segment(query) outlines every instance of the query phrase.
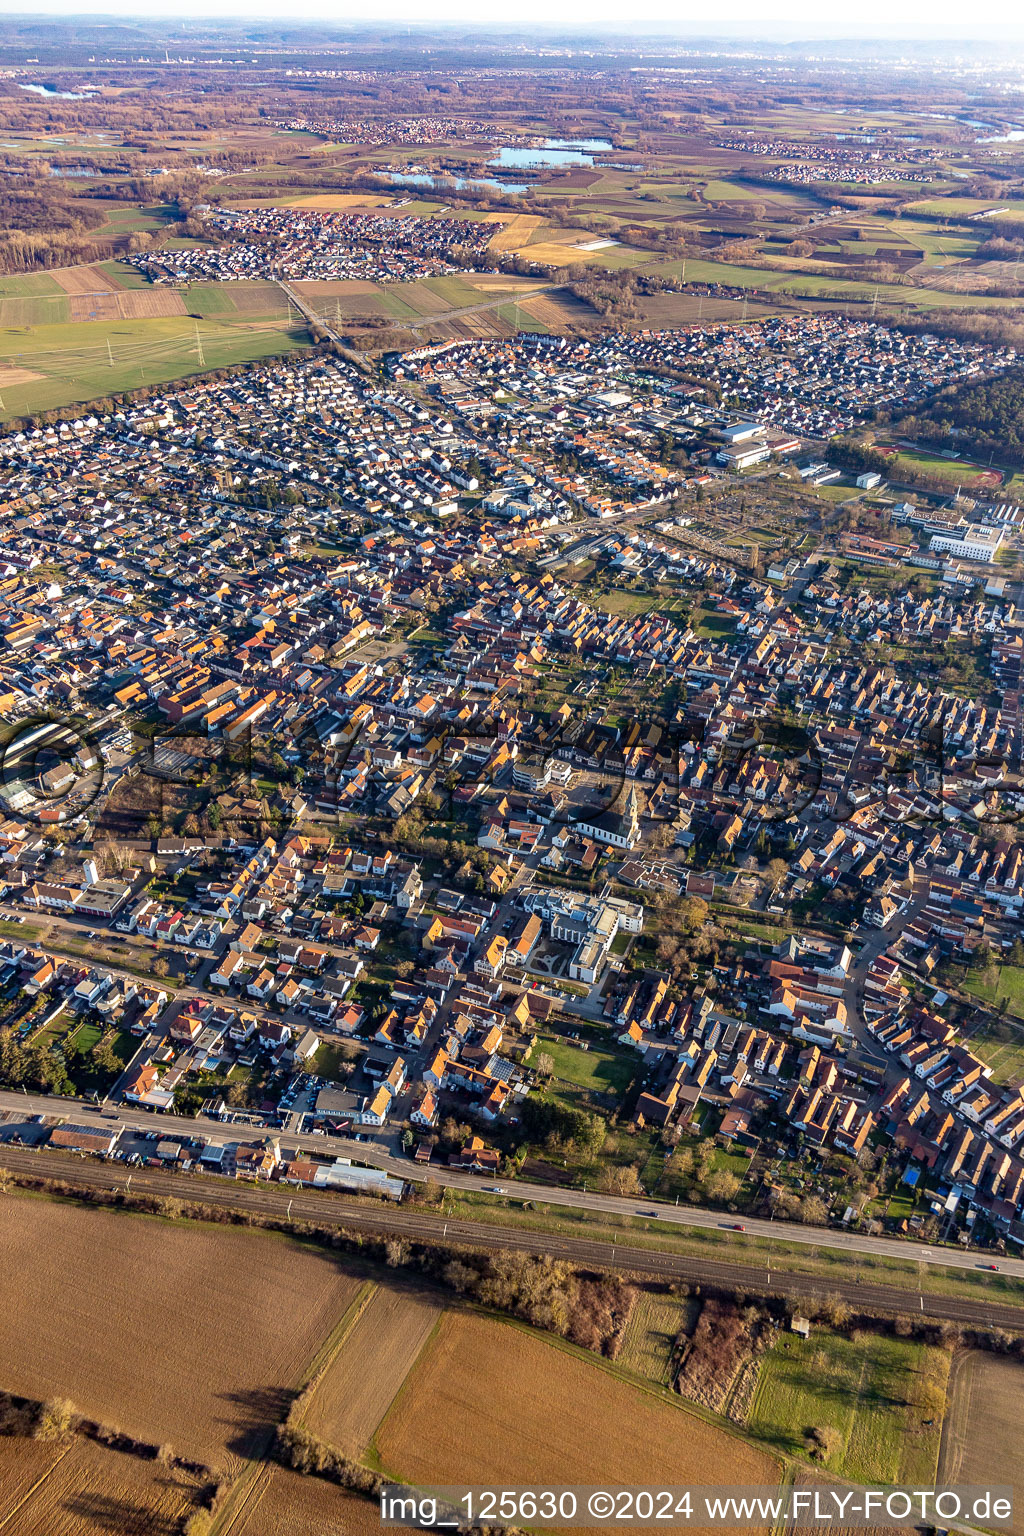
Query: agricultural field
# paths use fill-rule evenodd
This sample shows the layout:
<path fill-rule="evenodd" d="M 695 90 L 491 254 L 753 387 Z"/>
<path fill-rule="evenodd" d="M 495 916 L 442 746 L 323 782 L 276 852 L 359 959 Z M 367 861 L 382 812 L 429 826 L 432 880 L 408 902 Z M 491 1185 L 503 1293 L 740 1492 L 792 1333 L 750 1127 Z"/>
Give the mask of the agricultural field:
<path fill-rule="evenodd" d="M 517 214 L 501 223 L 489 242 L 490 250 L 501 253 L 516 252 L 524 247 L 543 221 L 540 216 L 521 214 Z"/>
<path fill-rule="evenodd" d="M 141 206 L 119 203 L 108 203 L 104 205 L 105 223 L 96 230 L 97 237 L 119 236 L 138 232 L 157 233 L 176 218 L 176 210 L 168 204 Z"/>
<path fill-rule="evenodd" d="M 0 1317 L 0 1382 L 4 1390 L 36 1399 L 69 1398 L 80 1412 L 152 1443 L 170 1443 L 178 1453 L 221 1467 L 233 1465 L 268 1424 L 280 1419 L 283 1399 L 357 1293 L 358 1281 L 331 1258 L 265 1234 L 178 1224 L 31 1198 L 8 1198 L 0 1202 L 0 1247 L 20 1286 Z"/>
<path fill-rule="evenodd" d="M 119 286 L 105 270 L 97 265 L 81 265 L 53 269 L 51 274 L 61 290 L 69 295 L 92 296 L 100 294 L 116 292 Z"/>
<path fill-rule="evenodd" d="M 781 1468 L 775 1457 L 693 1414 L 667 1396 L 631 1384 L 605 1366 L 517 1326 L 464 1311 L 446 1313 L 374 1439 L 381 1468 L 407 1480 L 431 1483 L 503 1484 L 508 1487 L 568 1483 L 642 1484 L 647 1480 L 681 1484 L 707 1481 L 710 1466 L 718 1482 L 778 1484 Z"/>
<path fill-rule="evenodd" d="M 116 1451 L 81 1437 L 43 1445 L 32 1441 L 6 1440 L 0 1460 L 0 1528 L 6 1536 L 135 1536 L 176 1536 L 197 1501 L 198 1484 L 187 1475 L 150 1460 Z"/>
<path fill-rule="evenodd" d="M 525 297 L 518 305 L 520 323 L 525 319 L 556 334 L 576 324 L 592 325 L 598 318 L 595 311 L 583 300 L 576 297 L 567 289 L 558 289 L 532 298 Z M 505 316 L 507 306 L 498 312 Z M 513 321 L 516 306 L 512 305 Z"/>
<path fill-rule="evenodd" d="M 18 328 L 49 324 L 66 324 L 72 319 L 70 302 L 67 296 L 59 292 L 32 296 L 0 298 L 0 328 Z"/>
<path fill-rule="evenodd" d="M 304 1477 L 278 1466 L 268 1466 L 260 1475 L 251 1496 L 222 1529 L 221 1536 L 309 1536 L 312 1531 L 318 1536 L 380 1536 L 381 1524 L 377 1505 L 315 1477 Z"/>
<path fill-rule="evenodd" d="M 342 193 L 332 192 L 300 196 L 277 202 L 277 206 L 325 211 L 354 211 L 375 210 L 393 201 L 387 196 L 361 192 Z"/>
<path fill-rule="evenodd" d="M 70 310 L 69 319 L 73 322 L 104 321 L 123 319 L 148 319 L 161 317 L 182 316 L 187 313 L 181 294 L 165 288 L 152 288 L 148 290 L 126 289 L 107 293 L 75 294 L 68 299 Z"/>
<path fill-rule="evenodd" d="M 817 1327 L 806 1341 L 788 1333 L 780 1338 L 763 1362 L 748 1424 L 751 1432 L 789 1454 L 807 1455 L 807 1430 L 815 1428 L 833 1433 L 835 1443 L 823 1459 L 828 1471 L 859 1481 L 927 1486 L 934 1482 L 950 1357 L 948 1351 L 909 1340 L 872 1333 L 849 1337 Z"/>
<path fill-rule="evenodd" d="M 211 282 L 195 282 L 188 285 L 181 294 L 186 312 L 206 318 L 215 318 L 236 316 L 251 319 L 287 318 L 294 308 L 276 282 L 257 281 L 226 284 Z"/>
<path fill-rule="evenodd" d="M 180 315 L 43 325 L 22 329 L 0 329 L 0 419 L 7 419 L 183 378 L 212 369 L 280 354 L 310 345 L 306 324 L 282 318 L 263 321 L 242 316 L 196 320 Z M 137 297 L 127 292 L 122 299 Z"/>
<path fill-rule="evenodd" d="M 441 1308 L 433 1298 L 396 1285 L 377 1289 L 354 1322 L 316 1390 L 303 1420 L 306 1428 L 354 1460 L 360 1458 L 441 1316 Z"/>
<path fill-rule="evenodd" d="M 0 279 L 0 329 L 26 328 L 101 320 L 136 319 L 184 315 L 186 308 L 179 294 L 168 288 L 155 288 L 144 280 L 134 283 L 123 281 L 122 274 L 138 275 L 130 268 L 112 262 L 85 266 L 62 268 L 50 272 Z"/>
<path fill-rule="evenodd" d="M 40 296 L 59 296 L 63 291 L 52 272 L 39 271 L 0 277 L 0 299 L 17 298 L 30 298 Z"/>
<path fill-rule="evenodd" d="M 955 1356 L 949 1380 L 949 1406 L 943 1429 L 937 1477 L 944 1482 L 994 1486 L 1014 1480 L 1016 1472 L 1024 1463 L 1024 1366 L 1019 1362 L 981 1351 L 964 1351 Z M 1024 1530 L 1024 1520 L 1018 1511 L 1015 1517 L 1015 1536 Z"/>
<path fill-rule="evenodd" d="M 34 1490 L 68 1451 L 68 1444 L 55 1441 L 39 1441 L 11 1436 L 4 1439 L 0 1465 L 0 1530 L 8 1530 L 17 1513 L 31 1497 Z"/>

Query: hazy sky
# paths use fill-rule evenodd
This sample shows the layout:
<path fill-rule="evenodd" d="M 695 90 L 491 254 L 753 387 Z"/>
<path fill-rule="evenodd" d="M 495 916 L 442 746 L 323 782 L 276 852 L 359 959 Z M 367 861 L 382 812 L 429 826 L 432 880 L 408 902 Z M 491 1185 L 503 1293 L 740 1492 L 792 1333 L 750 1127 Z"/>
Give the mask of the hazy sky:
<path fill-rule="evenodd" d="M 864 0 L 855 6 L 822 4 L 820 0 L 713 0 L 631 0 L 627 7 L 618 0 L 563 0 L 554 8 L 548 0 L 516 0 L 515 6 L 489 14 L 474 0 L 336 0 L 295 0 L 285 9 L 278 0 L 159 0 L 148 9 L 135 0 L 104 0 L 94 9 L 77 0 L 36 0 L 35 13 L 128 17 L 197 16 L 209 21 L 218 16 L 241 19 L 266 17 L 282 21 L 320 20 L 342 24 L 386 20 L 432 23 L 452 21 L 478 25 L 492 21 L 498 25 L 622 30 L 652 28 L 676 34 L 780 35 L 793 39 L 830 36 L 937 37 L 1024 36 L 1024 9 L 1017 0 L 977 0 L 967 8 L 961 0 Z M 0 12 L 24 14 L 28 8 L 24 0 L 0 0 Z"/>

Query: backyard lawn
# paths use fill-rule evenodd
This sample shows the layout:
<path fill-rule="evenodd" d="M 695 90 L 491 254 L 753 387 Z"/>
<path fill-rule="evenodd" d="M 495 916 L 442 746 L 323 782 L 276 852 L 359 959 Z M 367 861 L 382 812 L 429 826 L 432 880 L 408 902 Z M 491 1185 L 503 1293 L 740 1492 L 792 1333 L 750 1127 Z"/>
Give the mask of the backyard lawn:
<path fill-rule="evenodd" d="M 999 970 L 999 976 L 995 985 L 986 985 L 981 972 L 970 972 L 964 982 L 964 990 L 981 1001 L 996 1006 L 1004 996 L 1008 1001 L 1008 1011 L 1019 1017 L 1024 1017 L 1024 967 L 1002 966 Z"/>
<path fill-rule="evenodd" d="M 554 1079 L 596 1093 L 613 1093 L 620 1096 L 627 1089 L 637 1069 L 638 1059 L 634 1053 L 623 1050 L 616 1050 L 600 1044 L 591 1044 L 585 1051 L 580 1046 L 557 1037 L 542 1036 L 527 1060 L 534 1066 L 541 1053 L 550 1056 L 554 1063 Z"/>

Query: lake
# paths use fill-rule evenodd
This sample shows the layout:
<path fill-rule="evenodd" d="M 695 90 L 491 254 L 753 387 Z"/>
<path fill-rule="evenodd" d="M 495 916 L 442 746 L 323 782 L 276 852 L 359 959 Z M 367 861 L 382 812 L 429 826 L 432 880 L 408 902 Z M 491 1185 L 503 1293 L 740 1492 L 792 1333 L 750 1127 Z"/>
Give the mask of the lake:
<path fill-rule="evenodd" d="M 462 190 L 466 188 L 482 187 L 502 193 L 513 195 L 521 195 L 529 190 L 527 185 L 501 181 L 494 178 L 480 177 L 466 177 L 446 174 L 406 173 L 389 171 L 380 173 L 390 182 L 402 185 L 422 187 L 441 193 L 448 189 Z"/>
<path fill-rule="evenodd" d="M 487 163 L 491 166 L 505 168 L 528 168 L 558 166 L 594 166 L 594 154 L 612 148 L 610 141 L 598 139 L 567 140 L 549 139 L 537 148 L 504 147 Z"/>
<path fill-rule="evenodd" d="M 26 84 L 19 82 L 19 88 L 40 95 L 49 99 L 78 100 L 86 99 L 95 94 L 98 88 L 91 87 L 81 91 L 60 91 L 51 85 L 36 83 Z"/>

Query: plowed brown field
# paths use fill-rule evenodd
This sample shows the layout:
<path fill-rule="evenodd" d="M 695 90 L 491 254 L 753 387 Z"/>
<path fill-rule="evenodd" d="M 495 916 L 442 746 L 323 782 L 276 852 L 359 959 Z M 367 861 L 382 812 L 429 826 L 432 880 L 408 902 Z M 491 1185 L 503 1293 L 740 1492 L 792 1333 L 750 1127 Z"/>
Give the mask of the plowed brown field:
<path fill-rule="evenodd" d="M 44 1442 L 12 1437 L 0 1440 L 0 1532 L 9 1532 L 15 1514 L 62 1455 L 67 1454 L 69 1447 L 55 1442 Z"/>
<path fill-rule="evenodd" d="M 0 1531 L 5 1536 L 178 1536 L 184 1519 L 194 1502 L 195 1484 L 180 1474 L 167 1470 L 159 1463 L 112 1451 L 96 1443 L 79 1438 L 66 1447 L 46 1447 L 53 1452 L 50 1469 L 36 1481 L 33 1490 L 6 1519 L 0 1513 Z M 3 1442 L 5 1461 L 8 1446 L 34 1446 L 34 1442 Z"/>
<path fill-rule="evenodd" d="M 237 1520 L 230 1523 L 223 1536 L 322 1536 L 381 1536 L 382 1529 L 377 1505 L 314 1477 L 303 1477 L 276 1466 L 263 1479 L 260 1486 Z"/>
<path fill-rule="evenodd" d="M 1018 1469 L 1024 1464 L 1024 1363 L 981 1351 L 966 1351 L 955 1356 L 949 1379 L 949 1406 L 943 1428 L 939 1457 L 938 1482 L 948 1485 L 960 1484 L 993 1487 L 1016 1482 Z M 1015 1508 L 1013 1529 L 1017 1536 L 1024 1531 L 1024 1516 Z"/>
<path fill-rule="evenodd" d="M 74 266 L 54 269 L 49 273 L 65 293 L 73 295 L 86 294 L 117 293 L 122 291 L 118 284 L 96 266 Z"/>
<path fill-rule="evenodd" d="M 436 1302 L 401 1289 L 383 1288 L 375 1292 L 353 1326 L 316 1391 L 305 1421 L 307 1428 L 352 1458 L 361 1456 L 412 1367 L 442 1312 Z"/>
<path fill-rule="evenodd" d="M 330 1257 L 263 1234 L 219 1227 L 187 1227 L 151 1219 L 27 1198 L 0 1199 L 0 1246 L 6 1272 L 19 1278 L 0 1310 L 0 1387 L 34 1399 L 67 1398 L 86 1416 L 212 1465 L 225 1466 L 282 1414 L 287 1393 L 357 1293 L 359 1283 Z"/>
<path fill-rule="evenodd" d="M 138 319 L 184 315 L 187 311 L 181 294 L 164 287 L 119 290 L 113 293 L 85 294 L 72 294 L 69 299 L 71 321 Z"/>
<path fill-rule="evenodd" d="M 657 1395 L 632 1386 L 610 1372 L 517 1327 L 466 1312 L 446 1313 L 440 1327 L 374 1439 L 384 1468 L 402 1478 L 427 1485 L 458 1484 L 509 1488 L 588 1484 L 594 1485 L 779 1484 L 781 1468 L 774 1458 Z"/>

